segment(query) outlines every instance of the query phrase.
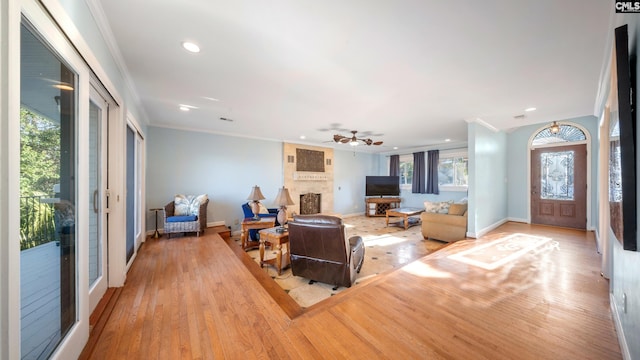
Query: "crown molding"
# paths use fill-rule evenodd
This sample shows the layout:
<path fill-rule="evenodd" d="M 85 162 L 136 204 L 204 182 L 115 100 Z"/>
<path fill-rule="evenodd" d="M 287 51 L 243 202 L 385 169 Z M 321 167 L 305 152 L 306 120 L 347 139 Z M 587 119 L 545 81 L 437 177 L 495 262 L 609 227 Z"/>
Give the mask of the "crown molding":
<path fill-rule="evenodd" d="M 123 78 L 124 83 L 127 88 L 132 99 L 140 113 L 142 121 L 145 125 L 149 125 L 148 116 L 143 105 L 136 87 L 132 80 L 131 76 L 111 28 L 100 2 L 97 0 L 85 0 L 88 7 L 111 55 L 113 58 L 115 63 Z"/>

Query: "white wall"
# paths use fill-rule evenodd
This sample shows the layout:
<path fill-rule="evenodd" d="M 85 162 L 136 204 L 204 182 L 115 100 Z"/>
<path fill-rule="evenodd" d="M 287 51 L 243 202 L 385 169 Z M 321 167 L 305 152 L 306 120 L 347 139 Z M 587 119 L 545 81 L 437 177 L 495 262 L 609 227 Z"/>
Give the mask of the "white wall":
<path fill-rule="evenodd" d="M 337 147 L 334 151 L 334 212 L 343 215 L 360 214 L 364 214 L 365 210 L 365 177 L 368 175 L 380 175 L 379 162 L 380 155 L 378 155 L 342 150 Z"/>
<path fill-rule="evenodd" d="M 208 194 L 210 200 L 208 208 L 208 223 L 223 221 L 227 225 L 238 231 L 239 225 L 235 223 L 244 218 L 241 208 L 254 185 L 258 185 L 266 198 L 262 203 L 268 207 L 276 207 L 273 202 L 279 188 L 283 185 L 282 142 L 258 140 L 198 132 L 154 127 L 149 127 L 147 141 L 147 208 L 163 207 L 178 194 Z M 155 227 L 155 213 L 149 212 L 147 220 L 147 231 Z M 162 228 L 162 214 L 159 214 L 159 227 Z"/>
<path fill-rule="evenodd" d="M 501 131 L 496 132 L 477 123 L 473 122 L 468 125 L 469 161 L 469 206 L 468 235 L 474 237 L 480 236 L 506 221 L 507 215 L 507 173 L 506 169 L 507 163 L 506 157 L 507 147 L 506 134 Z"/>
<path fill-rule="evenodd" d="M 629 359 L 640 359 L 640 310 L 640 252 L 625 251 L 615 238 L 611 230 L 607 228 L 612 249 L 613 271 L 611 278 L 612 304 L 614 315 L 619 321 L 619 335 L 624 336 L 621 345 L 628 351 Z M 626 16 L 616 15 L 616 26 L 629 23 L 629 36 L 630 54 L 637 55 L 640 48 L 640 25 L 637 14 L 631 14 Z M 639 108 L 640 95 L 637 90 L 640 83 L 640 76 L 636 73 L 635 86 L 636 126 L 636 169 L 640 169 L 640 145 L 638 141 L 640 133 L 638 122 L 640 117 L 637 113 Z M 640 172 L 636 172 L 636 204 L 640 197 Z M 636 225 L 640 220 L 640 210 L 637 215 Z M 626 296 L 626 313 L 624 308 L 625 298 Z M 636 67 L 638 67 L 638 61 L 636 57 Z"/>

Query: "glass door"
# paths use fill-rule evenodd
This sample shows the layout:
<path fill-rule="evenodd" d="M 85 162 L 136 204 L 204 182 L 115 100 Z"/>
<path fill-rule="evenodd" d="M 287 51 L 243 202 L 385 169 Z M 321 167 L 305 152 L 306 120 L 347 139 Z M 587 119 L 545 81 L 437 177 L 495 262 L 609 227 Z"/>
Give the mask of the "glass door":
<path fill-rule="evenodd" d="M 126 219 L 126 261 L 129 266 L 133 258 L 144 237 L 142 214 L 144 214 L 143 195 L 143 171 L 144 166 L 143 161 L 144 139 L 134 125 L 128 123 L 126 134 Z"/>
<path fill-rule="evenodd" d="M 21 25 L 21 60 L 20 165 L 20 227 L 21 349 L 22 359 L 39 359 L 49 357 L 78 320 L 77 301 L 77 233 L 76 220 L 78 216 L 76 202 L 77 186 L 76 151 L 78 74 L 55 52 L 48 45 L 26 21 Z"/>
<path fill-rule="evenodd" d="M 93 310 L 108 288 L 107 269 L 106 207 L 104 202 L 106 185 L 104 179 L 106 179 L 106 136 L 108 132 L 106 128 L 108 119 L 108 102 L 92 87 L 89 102 L 89 205 L 89 270 L 88 274 L 89 280 L 89 312 Z"/>

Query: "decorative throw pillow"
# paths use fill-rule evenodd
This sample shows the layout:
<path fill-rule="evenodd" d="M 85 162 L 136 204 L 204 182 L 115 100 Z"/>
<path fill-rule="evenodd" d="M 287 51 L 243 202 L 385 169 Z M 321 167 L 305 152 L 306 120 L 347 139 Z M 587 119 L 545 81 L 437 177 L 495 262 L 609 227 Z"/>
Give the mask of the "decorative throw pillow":
<path fill-rule="evenodd" d="M 449 212 L 449 208 L 453 201 L 435 202 L 424 201 L 425 210 L 426 212 L 439 213 L 447 214 Z"/>
<path fill-rule="evenodd" d="M 425 210 L 426 212 L 435 213 L 436 213 L 439 207 L 439 203 L 435 202 L 426 201 L 424 202 Z"/>
<path fill-rule="evenodd" d="M 457 215 L 462 216 L 467 210 L 467 204 L 459 204 L 455 203 L 450 205 L 448 214 L 453 215 Z"/>
<path fill-rule="evenodd" d="M 450 206 L 453 204 L 453 200 L 448 201 L 440 202 L 440 206 L 438 211 L 436 212 L 443 214 L 448 214 Z"/>
<path fill-rule="evenodd" d="M 174 216 L 186 216 L 193 215 L 197 216 L 199 212 L 200 205 L 208 199 L 208 195 L 204 194 L 196 196 L 190 195 L 176 195 L 174 201 L 175 205 Z"/>

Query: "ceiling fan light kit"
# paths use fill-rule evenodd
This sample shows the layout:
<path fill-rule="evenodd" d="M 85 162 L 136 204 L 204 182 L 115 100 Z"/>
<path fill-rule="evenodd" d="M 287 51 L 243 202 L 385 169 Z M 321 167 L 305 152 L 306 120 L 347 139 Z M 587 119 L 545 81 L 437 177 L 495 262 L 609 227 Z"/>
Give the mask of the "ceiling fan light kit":
<path fill-rule="evenodd" d="M 360 141 L 369 146 L 374 145 L 378 146 L 383 144 L 383 141 L 374 141 L 369 138 L 359 138 L 356 136 L 357 130 L 351 130 L 352 136 L 350 137 L 336 134 L 332 137 L 334 142 L 344 143 L 344 144 L 348 143 L 352 146 L 358 146 Z"/>

